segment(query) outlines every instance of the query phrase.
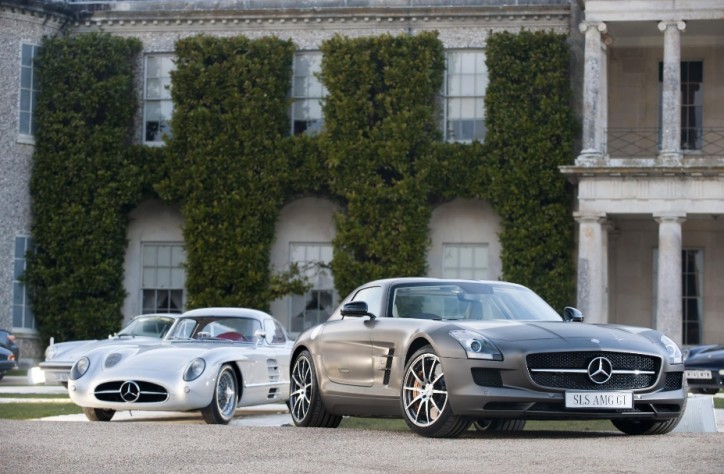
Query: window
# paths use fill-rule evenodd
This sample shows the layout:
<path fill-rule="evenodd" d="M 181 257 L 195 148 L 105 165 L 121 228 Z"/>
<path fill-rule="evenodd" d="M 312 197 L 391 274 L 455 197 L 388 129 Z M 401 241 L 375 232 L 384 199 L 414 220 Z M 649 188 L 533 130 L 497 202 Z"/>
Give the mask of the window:
<path fill-rule="evenodd" d="M 488 248 L 487 244 L 472 244 L 443 244 L 443 264 L 442 274 L 443 278 L 480 279 L 484 279 L 488 278 Z"/>
<path fill-rule="evenodd" d="M 703 63 L 699 61 L 681 62 L 681 141 L 680 145 L 682 150 L 702 150 L 703 106 Z M 660 102 L 663 95 L 663 62 L 659 62 Z M 659 128 L 661 130 L 662 111 L 660 105 Z"/>
<path fill-rule="evenodd" d="M 445 88 L 445 106 L 444 131 L 446 140 L 454 142 L 470 142 L 475 140 L 482 141 L 485 135 L 484 112 L 484 98 L 488 80 L 484 54 L 481 50 L 449 51 L 447 57 Z"/>
<path fill-rule="evenodd" d="M 332 259 L 333 251 L 332 245 L 327 243 L 290 243 L 290 261 L 299 265 L 303 273 L 312 285 L 311 289 L 303 295 L 293 295 L 290 302 L 291 332 L 300 332 L 324 321 L 332 314 L 336 305 L 336 294 L 334 290 L 334 284 L 329 265 Z"/>
<path fill-rule="evenodd" d="M 321 69 L 322 54 L 318 52 L 305 52 L 296 54 L 294 58 L 292 93 L 293 102 L 292 107 L 292 134 L 312 134 L 320 132 L 323 125 L 322 100 L 327 94 L 327 90 L 317 77 L 317 75 Z"/>
<path fill-rule="evenodd" d="M 173 105 L 170 88 L 171 84 L 171 72 L 176 68 L 171 54 L 165 55 L 146 55 L 144 97 L 144 141 L 148 144 L 163 143 L 163 136 L 171 136 L 170 120 L 173 110 Z"/>
<path fill-rule="evenodd" d="M 703 306 L 703 249 L 682 249 L 682 344 L 687 345 L 694 345 L 701 344 L 701 337 Z M 658 279 L 658 249 L 654 249 L 653 262 L 654 271 L 653 278 L 654 289 L 653 294 L 653 308 L 654 328 L 657 309 Z"/>
<path fill-rule="evenodd" d="M 142 255 L 142 313 L 182 313 L 184 306 L 184 298 L 185 276 L 183 265 L 185 254 L 182 244 L 143 244 Z"/>
<path fill-rule="evenodd" d="M 26 269 L 26 256 L 28 252 L 33 250 L 33 243 L 31 238 L 26 236 L 19 236 L 15 238 L 14 261 L 13 286 L 13 328 L 18 329 L 35 330 L 36 326 L 35 319 L 29 303 L 28 294 L 26 286 L 22 283 L 21 279 Z"/>
<path fill-rule="evenodd" d="M 38 51 L 38 46 L 24 43 L 21 46 L 21 62 L 20 85 L 19 124 L 19 134 L 31 136 L 35 134 L 36 126 L 33 115 L 34 109 L 36 104 L 37 88 L 37 80 L 34 69 L 34 59 Z"/>

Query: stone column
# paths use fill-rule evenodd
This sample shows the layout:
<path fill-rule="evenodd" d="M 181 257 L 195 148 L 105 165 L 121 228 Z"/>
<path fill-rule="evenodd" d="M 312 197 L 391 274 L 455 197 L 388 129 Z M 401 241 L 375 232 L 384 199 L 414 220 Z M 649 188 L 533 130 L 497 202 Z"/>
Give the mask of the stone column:
<path fill-rule="evenodd" d="M 606 23 L 601 22 L 582 22 L 579 26 L 579 30 L 585 34 L 583 93 L 583 113 L 582 150 L 577 160 L 577 165 L 599 165 L 603 157 L 602 143 L 604 125 L 601 121 L 601 102 L 607 98 L 601 96 L 604 90 L 603 83 L 606 79 L 603 75 L 602 62 L 603 56 L 601 35 L 607 31 Z"/>
<path fill-rule="evenodd" d="M 673 212 L 654 215 L 655 219 L 659 224 L 658 268 L 657 285 L 657 296 L 656 329 L 665 334 L 681 346 L 683 337 L 682 286 L 682 223 L 685 219 L 686 214 Z"/>
<path fill-rule="evenodd" d="M 665 21 L 658 24 L 658 29 L 664 33 L 663 95 L 662 93 L 661 148 L 658 158 L 658 165 L 673 166 L 680 165 L 682 156 L 680 147 L 681 139 L 681 63 L 680 33 L 685 30 L 686 24 L 682 21 Z"/>
<path fill-rule="evenodd" d="M 593 323 L 608 323 L 607 305 L 607 283 L 606 279 L 608 254 L 606 231 L 604 224 L 606 220 L 605 214 L 593 213 L 577 213 L 573 214 L 579 225 L 579 230 L 577 291 L 578 307 L 582 312 L 586 322 Z"/>

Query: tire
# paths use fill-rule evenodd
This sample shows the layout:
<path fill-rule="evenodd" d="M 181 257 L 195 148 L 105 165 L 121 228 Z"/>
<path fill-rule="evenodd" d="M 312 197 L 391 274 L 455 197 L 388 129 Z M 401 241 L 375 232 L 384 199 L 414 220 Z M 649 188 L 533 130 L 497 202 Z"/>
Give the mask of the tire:
<path fill-rule="evenodd" d="M 678 424 L 680 420 L 680 416 L 669 420 L 659 421 L 644 419 L 615 419 L 611 421 L 614 426 L 622 432 L 629 435 L 654 435 L 670 433 Z"/>
<path fill-rule="evenodd" d="M 454 415 L 449 402 L 449 397 L 440 360 L 430 346 L 424 346 L 414 353 L 406 365 L 400 395 L 401 412 L 406 423 L 413 432 L 421 436 L 437 438 L 448 438 L 457 437 L 471 425 L 471 419 Z"/>
<path fill-rule="evenodd" d="M 212 399 L 209 405 L 201 410 L 202 417 L 207 424 L 227 424 L 233 419 L 237 404 L 238 398 L 238 383 L 233 369 L 228 365 L 223 365 L 220 369 L 216 379 L 216 383 Z"/>
<path fill-rule="evenodd" d="M 695 388 L 691 389 L 692 394 L 693 393 L 700 394 L 715 395 L 720 390 L 717 388 Z"/>
<path fill-rule="evenodd" d="M 5 374 L 5 372 L 0 372 L 0 380 L 2 380 L 4 378 Z"/>
<path fill-rule="evenodd" d="M 338 427 L 342 419 L 340 415 L 333 415 L 327 411 L 321 399 L 315 366 L 311 354 L 305 350 L 298 355 L 292 366 L 290 388 L 290 411 L 294 425 L 302 427 L 315 427 L 334 428 Z"/>
<path fill-rule="evenodd" d="M 113 417 L 116 411 L 112 409 L 102 409 L 83 407 L 83 411 L 86 417 L 90 421 L 97 421 L 106 422 L 110 421 Z"/>
<path fill-rule="evenodd" d="M 476 430 L 480 432 L 513 432 L 522 431 L 526 424 L 526 420 L 491 419 L 476 419 L 473 423 Z"/>

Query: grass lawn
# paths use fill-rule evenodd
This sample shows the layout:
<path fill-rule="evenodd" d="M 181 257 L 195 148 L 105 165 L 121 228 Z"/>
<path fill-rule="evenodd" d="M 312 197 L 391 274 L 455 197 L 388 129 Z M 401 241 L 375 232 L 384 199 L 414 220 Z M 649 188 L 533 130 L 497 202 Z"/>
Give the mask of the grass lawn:
<path fill-rule="evenodd" d="M 60 403 L 56 402 L 44 403 L 37 402 L 27 403 L 20 402 L 18 403 L 0 403 L 0 419 L 7 419 L 22 420 L 72 414 L 83 414 L 82 409 L 78 406 L 70 402 L 66 403 Z"/>

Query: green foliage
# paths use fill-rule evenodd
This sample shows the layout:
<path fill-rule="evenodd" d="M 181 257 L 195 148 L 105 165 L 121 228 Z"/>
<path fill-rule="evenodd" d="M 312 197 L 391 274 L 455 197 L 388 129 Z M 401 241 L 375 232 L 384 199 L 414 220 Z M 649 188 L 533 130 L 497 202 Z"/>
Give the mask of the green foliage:
<path fill-rule="evenodd" d="M 571 114 L 567 48 L 564 35 L 520 32 L 491 34 L 486 51 L 489 77 L 486 106 L 486 143 L 452 144 L 440 142 L 438 101 L 445 70 L 443 46 L 434 33 L 349 39 L 338 36 L 323 43 L 322 80 L 330 93 L 324 102 L 325 130 L 319 135 L 289 137 L 288 98 L 294 44 L 280 39 L 192 37 L 177 41 L 177 70 L 172 74 L 173 134 L 164 148 L 130 147 L 129 129 L 134 116 L 133 61 L 140 47 L 138 41 L 95 34 L 47 40 L 38 59 L 41 94 L 36 112 L 39 128 L 31 187 L 37 255 L 31 259 L 27 278 L 34 293 L 33 304 L 43 334 L 65 339 L 103 336 L 117 329 L 123 297 L 123 263 L 128 212 L 144 198 L 158 194 L 168 201 L 182 205 L 189 306 L 246 306 L 264 309 L 277 297 L 309 288 L 297 266 L 276 275 L 270 272 L 270 253 L 277 217 L 283 204 L 304 195 L 325 196 L 342 204 L 344 211 L 338 215 L 332 269 L 339 294 L 344 295 L 361 283 L 375 278 L 425 275 L 429 219 L 434 205 L 460 197 L 490 200 L 501 217 L 504 279 L 529 285 L 559 308 L 573 297 L 571 192 L 557 166 L 571 162 L 575 125 Z"/>
<path fill-rule="evenodd" d="M 141 48 L 139 40 L 116 38 L 101 33 L 45 39 L 36 62 L 40 91 L 35 116 L 38 126 L 30 187 L 33 217 L 32 233 L 38 250 L 30 259 L 26 277 L 42 338 L 54 336 L 59 340 L 104 337 L 118 330 L 125 293 L 123 289 L 123 262 L 125 258 L 127 214 L 139 200 L 144 186 L 142 153 L 130 146 L 131 127 L 137 102 L 132 73 L 134 62 Z"/>
<path fill-rule="evenodd" d="M 504 279 L 530 286 L 560 310 L 572 300 L 574 287 L 573 236 L 573 223 L 571 215 L 571 189 L 557 167 L 571 163 L 575 133 L 575 123 L 570 104 L 569 52 L 563 36 L 550 33 L 522 32 L 518 34 L 502 33 L 490 36 L 486 52 L 489 74 L 489 83 L 486 95 L 486 146 L 488 150 L 490 181 L 489 196 L 497 212 L 501 215 L 503 227 L 501 235 Z"/>
<path fill-rule="evenodd" d="M 430 214 L 428 199 L 430 191 L 426 177 L 431 168 L 420 164 L 431 162 L 432 145 L 439 139 L 437 123 L 436 98 L 443 82 L 444 56 L 442 45 L 434 34 L 427 33 L 416 36 L 383 36 L 354 39 L 335 37 L 322 45 L 323 58 L 321 78 L 329 92 L 324 108 L 326 129 L 320 138 L 326 151 L 331 191 L 340 197 L 346 206 L 346 212 L 337 215 L 337 232 L 334 242 L 335 250 L 332 265 L 338 292 L 345 294 L 364 281 L 384 277 L 426 274 L 427 226 Z"/>
<path fill-rule="evenodd" d="M 188 306 L 240 306 L 266 308 L 271 298 L 269 256 L 277 216 L 284 201 L 289 178 L 285 170 L 289 169 L 288 145 L 284 143 L 289 126 L 287 97 L 294 47 L 291 42 L 272 38 L 253 40 L 241 37 L 223 39 L 205 36 L 197 36 L 177 41 L 177 69 L 172 74 L 172 92 L 175 108 L 171 124 L 174 134 L 167 144 L 167 167 L 170 175 L 160 188 L 165 196 L 180 200 L 185 220 L 184 235 L 187 259 Z"/>

